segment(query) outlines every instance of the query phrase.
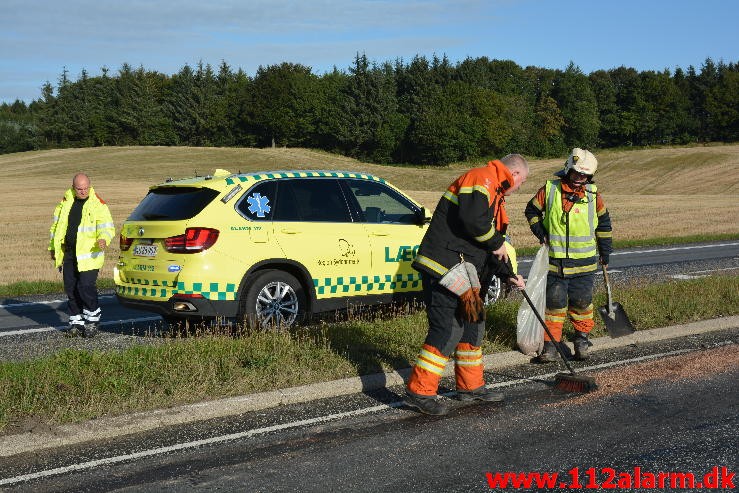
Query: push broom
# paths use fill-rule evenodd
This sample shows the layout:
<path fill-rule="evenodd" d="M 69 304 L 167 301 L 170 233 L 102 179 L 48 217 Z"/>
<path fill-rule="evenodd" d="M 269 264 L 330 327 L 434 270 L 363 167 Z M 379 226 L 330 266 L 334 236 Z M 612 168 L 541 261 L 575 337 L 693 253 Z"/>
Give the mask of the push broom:
<path fill-rule="evenodd" d="M 560 390 L 568 392 L 589 392 L 597 389 L 597 385 L 594 378 L 582 375 L 578 375 L 570 364 L 559 343 L 555 342 L 551 333 L 525 290 L 520 290 L 535 315 L 543 327 L 546 333 L 554 344 L 569 372 L 570 373 L 557 373 L 555 376 L 555 382 L 554 386 Z"/>

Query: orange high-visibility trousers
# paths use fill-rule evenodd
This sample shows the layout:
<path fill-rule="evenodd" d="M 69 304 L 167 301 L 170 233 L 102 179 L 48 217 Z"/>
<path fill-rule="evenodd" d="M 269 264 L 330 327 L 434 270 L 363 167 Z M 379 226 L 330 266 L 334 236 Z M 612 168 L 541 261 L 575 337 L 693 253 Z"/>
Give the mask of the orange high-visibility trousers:
<path fill-rule="evenodd" d="M 559 308 L 551 309 L 547 308 L 545 311 L 545 322 L 548 329 L 552 336 L 551 339 L 545 331 L 544 338 L 545 341 L 552 341 L 552 338 L 556 342 L 561 342 L 563 325 L 566 318 L 566 308 Z"/>
<path fill-rule="evenodd" d="M 456 347 L 454 355 L 455 363 L 455 373 L 457 390 L 468 391 L 472 391 L 484 386 L 482 352 L 481 347 L 477 347 L 467 343 L 459 343 Z"/>
<path fill-rule="evenodd" d="M 408 390 L 414 394 L 426 396 L 433 396 L 437 394 L 440 381 L 449 358 L 443 356 L 439 350 L 428 344 L 424 344 L 413 368 L 407 384 Z M 456 390 L 471 391 L 484 386 L 483 364 L 481 347 L 475 346 L 468 343 L 459 343 L 456 347 L 454 355 L 455 369 Z"/>
<path fill-rule="evenodd" d="M 443 374 L 448 358 L 441 354 L 439 350 L 425 343 L 421 349 L 408 381 L 407 388 L 411 393 L 424 396 L 433 396 L 437 394 L 440 380 Z"/>
<path fill-rule="evenodd" d="M 593 311 L 593 305 L 591 304 L 583 309 L 575 308 L 577 307 L 570 306 L 567 313 L 572 322 L 575 330 L 586 333 L 588 333 L 594 328 Z"/>

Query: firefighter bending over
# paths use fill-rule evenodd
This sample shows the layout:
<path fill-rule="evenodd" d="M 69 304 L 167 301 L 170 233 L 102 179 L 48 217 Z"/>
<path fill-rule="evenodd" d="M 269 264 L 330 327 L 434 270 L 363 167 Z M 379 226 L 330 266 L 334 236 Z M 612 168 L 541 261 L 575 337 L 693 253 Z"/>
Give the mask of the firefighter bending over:
<path fill-rule="evenodd" d="M 442 276 L 462 260 L 474 264 L 481 286 L 480 293 L 484 296 L 487 286 L 494 275 L 519 288 L 524 288 L 523 278 L 514 273 L 508 254 L 508 248 L 505 236 L 508 220 L 505 207 L 505 197 L 513 193 L 525 182 L 529 172 L 528 162 L 521 155 L 511 154 L 499 160 L 490 161 L 486 166 L 472 169 L 461 176 L 451 184 L 438 203 L 413 265 L 421 274 L 429 328 L 427 336 L 407 383 L 406 404 L 428 414 L 441 415 L 448 413 L 448 406 L 438 395 L 438 387 L 446 364 L 450 358 L 454 358 L 457 394 L 459 400 L 501 401 L 504 395 L 485 388 L 481 346 L 485 331 L 484 308 L 474 322 L 457 310 L 460 298 L 438 283 Z"/>

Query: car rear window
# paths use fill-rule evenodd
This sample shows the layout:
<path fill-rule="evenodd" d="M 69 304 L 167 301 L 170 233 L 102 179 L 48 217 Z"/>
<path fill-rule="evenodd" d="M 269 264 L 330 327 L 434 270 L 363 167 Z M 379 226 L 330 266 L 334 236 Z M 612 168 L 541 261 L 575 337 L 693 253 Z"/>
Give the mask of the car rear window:
<path fill-rule="evenodd" d="M 160 187 L 150 191 L 133 211 L 127 220 L 140 221 L 163 221 L 182 220 L 192 218 L 200 212 L 214 199 L 219 195 L 218 191 L 209 188 L 191 187 Z"/>

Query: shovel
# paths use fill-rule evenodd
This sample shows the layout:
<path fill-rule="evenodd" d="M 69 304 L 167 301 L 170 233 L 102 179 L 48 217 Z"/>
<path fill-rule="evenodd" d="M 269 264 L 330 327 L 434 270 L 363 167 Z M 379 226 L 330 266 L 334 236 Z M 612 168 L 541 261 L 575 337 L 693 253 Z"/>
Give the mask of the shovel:
<path fill-rule="evenodd" d="M 606 266 L 601 264 L 607 291 L 607 304 L 598 308 L 598 311 L 605 324 L 606 330 L 611 338 L 615 338 L 631 334 L 636 331 L 620 303 L 612 301 L 612 294 Z"/>

